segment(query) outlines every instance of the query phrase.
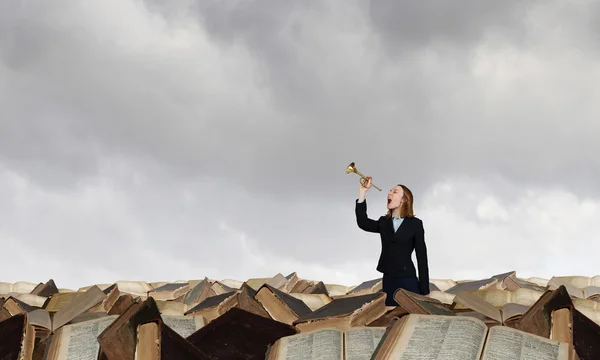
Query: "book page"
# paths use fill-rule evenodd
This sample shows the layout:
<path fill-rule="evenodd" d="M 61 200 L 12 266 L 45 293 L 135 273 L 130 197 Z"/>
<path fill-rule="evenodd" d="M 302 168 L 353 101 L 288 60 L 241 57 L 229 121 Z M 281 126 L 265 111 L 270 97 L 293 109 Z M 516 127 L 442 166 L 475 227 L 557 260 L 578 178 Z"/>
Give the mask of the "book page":
<path fill-rule="evenodd" d="M 95 320 L 91 320 L 75 324 L 67 325 L 61 328 L 61 340 L 57 354 L 57 359 L 66 360 L 96 360 L 98 357 L 98 352 L 100 347 L 97 338 L 104 329 L 110 325 L 118 316 L 112 315 Z"/>
<path fill-rule="evenodd" d="M 523 315 L 530 307 L 530 306 L 514 303 L 508 303 L 503 306 L 502 311 L 502 321 L 506 321 L 506 320 L 516 316 Z"/>
<path fill-rule="evenodd" d="M 482 360 L 568 360 L 568 345 L 560 342 L 524 332 L 509 327 L 501 326 L 495 326 L 490 329 L 486 346 Z"/>
<path fill-rule="evenodd" d="M 147 298 L 147 293 L 153 289 L 147 282 L 143 281 L 132 281 L 120 280 L 115 283 L 121 293 L 127 293 L 133 296 L 138 296 L 144 300 Z"/>
<path fill-rule="evenodd" d="M 580 308 L 576 306 L 575 308 L 585 316 L 597 324 L 600 325 L 600 309 L 594 309 L 587 307 L 582 307 Z"/>
<path fill-rule="evenodd" d="M 458 304 L 460 304 L 466 308 L 471 309 L 484 315 L 499 322 L 502 322 L 502 313 L 500 309 L 487 301 L 483 298 L 474 294 L 474 293 L 466 291 L 460 291 L 453 300 Z M 505 293 L 510 294 L 510 291 Z"/>
<path fill-rule="evenodd" d="M 583 289 L 583 296 L 584 298 L 588 298 L 594 295 L 599 295 L 600 293 L 600 287 L 596 286 L 588 286 Z"/>
<path fill-rule="evenodd" d="M 452 304 L 455 296 L 455 294 L 450 294 L 440 291 L 435 291 L 435 290 L 430 292 L 429 297 L 438 300 L 443 303 L 446 304 Z"/>
<path fill-rule="evenodd" d="M 330 297 L 324 294 L 316 294 L 294 293 L 290 293 L 289 295 L 301 300 L 313 311 L 318 309 L 324 306 L 332 301 Z"/>
<path fill-rule="evenodd" d="M 37 309 L 27 314 L 29 315 L 28 316 L 29 324 L 45 328 L 49 330 L 50 330 L 52 326 L 51 323 L 51 319 L 49 314 L 46 310 L 42 309 Z"/>
<path fill-rule="evenodd" d="M 72 292 L 63 293 L 53 294 L 47 304 L 45 308 L 48 312 L 55 312 L 59 311 L 62 307 L 71 301 L 75 298 L 80 295 L 80 293 Z"/>
<path fill-rule="evenodd" d="M 391 350 L 390 358 L 404 360 L 478 360 L 482 350 L 487 330 L 487 326 L 481 321 L 474 318 L 468 317 L 433 315 L 421 315 L 415 316 L 409 315 L 401 335 Z"/>
<path fill-rule="evenodd" d="M 493 289 L 479 290 L 468 292 L 481 298 L 496 307 L 500 307 L 514 300 L 512 298 L 512 294 L 510 291 L 497 289 Z"/>
<path fill-rule="evenodd" d="M 184 338 L 186 338 L 204 326 L 204 320 L 202 315 L 194 316 L 189 316 L 167 315 L 162 315 L 163 322 L 170 328 L 178 334 Z"/>
<path fill-rule="evenodd" d="M 519 304 L 528 306 L 532 306 L 534 303 L 538 301 L 543 294 L 543 292 L 525 288 L 520 288 L 513 292 L 512 299 L 513 297 L 513 302 Z"/>
<path fill-rule="evenodd" d="M 39 308 L 43 307 L 43 306 L 47 299 L 47 297 L 43 297 L 38 295 L 28 294 L 19 294 L 14 297 L 25 303 L 31 306 L 39 307 Z"/>
<path fill-rule="evenodd" d="M 286 337 L 280 339 L 280 351 L 278 359 L 285 360 L 343 360 L 343 355 L 342 351 L 343 343 L 343 333 L 334 329 L 322 329 L 316 331 L 298 334 Z"/>
<path fill-rule="evenodd" d="M 160 300 L 155 300 L 158 308 L 161 315 L 175 315 L 182 316 L 188 309 L 187 304 L 178 301 Z"/>
<path fill-rule="evenodd" d="M 386 329 L 385 327 L 355 327 L 346 331 L 345 336 L 346 337 L 345 346 L 346 360 L 370 360 Z"/>
<path fill-rule="evenodd" d="M 102 302 L 107 296 L 98 287 L 94 286 L 90 288 L 90 289 L 76 297 L 62 307 L 54 314 L 53 319 L 52 330 L 56 330 L 77 316 L 94 306 Z"/>
<path fill-rule="evenodd" d="M 600 302 L 594 301 L 593 300 L 583 299 L 573 298 L 572 301 L 573 304 L 576 309 L 580 310 L 583 308 L 588 308 L 592 310 L 600 310 Z"/>

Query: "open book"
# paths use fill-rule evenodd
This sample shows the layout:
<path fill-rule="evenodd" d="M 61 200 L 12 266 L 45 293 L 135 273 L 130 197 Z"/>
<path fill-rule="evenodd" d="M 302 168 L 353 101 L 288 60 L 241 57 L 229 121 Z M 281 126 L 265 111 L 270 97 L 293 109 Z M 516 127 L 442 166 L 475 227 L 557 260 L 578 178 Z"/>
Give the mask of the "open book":
<path fill-rule="evenodd" d="M 272 346 L 268 348 L 266 355 L 266 360 L 282 360 L 286 359 L 305 360 L 311 360 L 315 359 L 326 360 L 369 360 L 386 330 L 386 327 L 365 327 L 361 326 L 351 328 L 344 331 L 333 328 L 324 328 L 316 330 L 283 337 L 276 341 Z"/>
<path fill-rule="evenodd" d="M 539 360 L 569 360 L 569 347 L 568 343 L 553 340 L 505 326 L 493 326 L 489 330 L 485 323 L 478 319 L 471 317 L 436 315 L 409 314 L 399 319 L 395 319 L 386 330 L 384 335 L 373 355 L 374 360 L 392 359 L 411 360 L 526 360 L 534 359 Z"/>

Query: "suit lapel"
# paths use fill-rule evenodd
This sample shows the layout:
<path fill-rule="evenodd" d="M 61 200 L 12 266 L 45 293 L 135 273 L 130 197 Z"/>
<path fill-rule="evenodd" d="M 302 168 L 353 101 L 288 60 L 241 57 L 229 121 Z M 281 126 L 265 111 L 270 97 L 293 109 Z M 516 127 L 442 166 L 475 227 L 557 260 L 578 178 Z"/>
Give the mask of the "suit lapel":
<path fill-rule="evenodd" d="M 406 224 L 409 219 L 408 218 L 404 218 L 399 227 L 397 231 L 394 231 L 393 221 L 390 217 L 390 221 L 392 224 L 392 232 L 394 233 L 394 237 L 395 236 L 399 235 L 406 227 L 408 225 Z"/>
<path fill-rule="evenodd" d="M 393 220 L 394 219 L 390 216 L 388 219 L 388 226 L 389 230 L 393 237 L 395 234 L 394 225 Z"/>

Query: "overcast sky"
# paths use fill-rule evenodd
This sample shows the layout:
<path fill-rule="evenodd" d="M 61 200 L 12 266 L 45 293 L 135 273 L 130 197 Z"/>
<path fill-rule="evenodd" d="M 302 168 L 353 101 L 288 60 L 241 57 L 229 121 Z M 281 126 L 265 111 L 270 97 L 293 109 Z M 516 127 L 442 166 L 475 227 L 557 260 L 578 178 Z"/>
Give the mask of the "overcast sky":
<path fill-rule="evenodd" d="M 398 182 L 414 191 L 416 215 L 424 221 L 432 278 L 477 279 L 516 269 L 518 276 L 596 275 L 600 244 L 600 143 L 600 1 L 422 1 L 411 3 L 392 1 L 176 1 L 1 1 L 0 7 L 0 281 L 44 282 L 52 277 L 59 287 L 70 288 L 125 279 L 155 281 L 265 277 L 296 271 L 301 278 L 351 285 L 381 276 L 375 269 L 380 251 L 380 238 L 357 228 L 354 212 L 360 177 L 344 172 L 351 160 L 384 191 L 370 190 L 367 196 L 371 218 L 384 214 L 386 192 Z"/>

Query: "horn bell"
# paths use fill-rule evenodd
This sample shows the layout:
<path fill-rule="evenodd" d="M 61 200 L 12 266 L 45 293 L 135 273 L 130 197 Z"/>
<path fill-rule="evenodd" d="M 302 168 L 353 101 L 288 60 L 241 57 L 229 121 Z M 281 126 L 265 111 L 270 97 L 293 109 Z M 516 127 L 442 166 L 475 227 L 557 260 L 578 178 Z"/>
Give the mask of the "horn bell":
<path fill-rule="evenodd" d="M 353 162 L 351 162 L 346 169 L 346 174 L 348 174 L 352 172 L 355 172 L 356 173 L 355 163 Z"/>

